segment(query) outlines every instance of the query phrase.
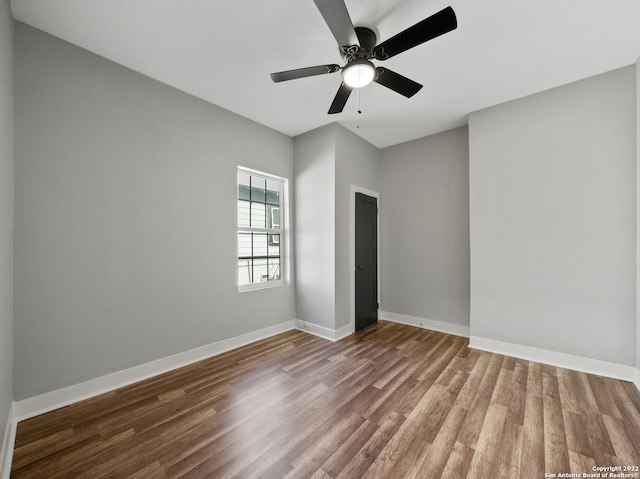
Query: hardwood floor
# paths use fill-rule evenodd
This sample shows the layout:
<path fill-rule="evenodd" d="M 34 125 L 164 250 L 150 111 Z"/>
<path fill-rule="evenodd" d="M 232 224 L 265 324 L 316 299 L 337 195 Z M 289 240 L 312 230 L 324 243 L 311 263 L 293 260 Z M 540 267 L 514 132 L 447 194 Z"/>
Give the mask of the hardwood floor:
<path fill-rule="evenodd" d="M 640 466 L 640 394 L 633 384 L 470 349 L 467 339 L 383 321 L 336 344 L 295 330 L 19 423 L 11 478 L 155 478 L 311 478 L 315 479 L 356 478 L 544 478 L 546 474 L 593 472 L 592 466 Z"/>

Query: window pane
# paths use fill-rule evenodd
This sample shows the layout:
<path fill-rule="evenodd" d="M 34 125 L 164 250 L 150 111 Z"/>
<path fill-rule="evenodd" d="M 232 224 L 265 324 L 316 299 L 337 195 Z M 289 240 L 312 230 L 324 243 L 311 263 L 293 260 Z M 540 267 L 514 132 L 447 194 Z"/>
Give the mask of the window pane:
<path fill-rule="evenodd" d="M 267 227 L 269 228 L 280 229 L 280 210 L 278 206 L 267 205 Z"/>
<path fill-rule="evenodd" d="M 238 200 L 238 226 L 243 227 L 250 227 L 250 204 L 248 201 Z"/>
<path fill-rule="evenodd" d="M 280 182 L 275 181 L 271 180 L 267 180 L 266 185 L 267 185 L 266 200 L 267 203 L 278 206 L 280 203 L 279 197 L 280 193 Z"/>
<path fill-rule="evenodd" d="M 251 233 L 238 233 L 238 255 L 240 258 L 247 257 L 252 257 L 252 242 Z"/>
<path fill-rule="evenodd" d="M 268 254 L 267 238 L 268 234 L 261 234 L 253 233 L 253 257 L 259 257 L 261 256 L 266 257 Z"/>
<path fill-rule="evenodd" d="M 258 177 L 252 176 L 251 179 L 251 200 L 255 202 L 260 202 L 264 203 L 266 194 L 266 180 Z"/>
<path fill-rule="evenodd" d="M 268 281 L 269 276 L 267 258 L 263 259 L 254 259 L 253 262 L 254 264 L 253 269 L 254 279 L 254 283 Z"/>
<path fill-rule="evenodd" d="M 266 205 L 263 203 L 255 203 L 251 202 L 251 227 L 262 228 L 266 228 Z"/>
<path fill-rule="evenodd" d="M 279 257 L 280 255 L 280 235 L 269 235 L 268 248 L 268 256 L 273 257 Z"/>
<path fill-rule="evenodd" d="M 269 281 L 274 281 L 280 279 L 280 258 L 269 258 L 268 261 Z"/>
<path fill-rule="evenodd" d="M 238 198 L 244 200 L 250 200 L 250 176 L 245 173 L 239 173 L 238 178 Z"/>
<path fill-rule="evenodd" d="M 238 259 L 238 284 L 241 285 L 252 284 L 252 260 L 248 259 Z"/>

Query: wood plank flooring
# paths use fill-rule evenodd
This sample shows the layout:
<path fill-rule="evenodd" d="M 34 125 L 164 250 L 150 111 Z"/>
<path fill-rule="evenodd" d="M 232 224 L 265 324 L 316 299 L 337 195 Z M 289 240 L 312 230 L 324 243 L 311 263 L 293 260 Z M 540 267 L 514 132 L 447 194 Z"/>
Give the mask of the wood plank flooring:
<path fill-rule="evenodd" d="M 470 349 L 464 338 L 382 321 L 376 325 L 336 343 L 294 330 L 162 375 L 19 423 L 11 478 L 225 479 L 230 478 L 394 479 L 399 478 L 544 478 L 546 474 L 593 472 L 592 466 L 640 466 L 640 394 L 633 384 Z"/>

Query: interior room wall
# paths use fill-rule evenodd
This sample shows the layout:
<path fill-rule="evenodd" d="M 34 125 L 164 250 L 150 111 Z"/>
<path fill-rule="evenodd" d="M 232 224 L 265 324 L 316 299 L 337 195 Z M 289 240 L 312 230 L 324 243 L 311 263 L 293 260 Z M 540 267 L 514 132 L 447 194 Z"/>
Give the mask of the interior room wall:
<path fill-rule="evenodd" d="M 349 328 L 352 307 L 350 285 L 352 270 L 350 258 L 350 229 L 351 221 L 350 204 L 351 184 L 374 191 L 378 189 L 380 151 L 375 147 L 335 122 L 298 136 L 294 140 L 295 174 L 295 186 L 296 276 L 296 318 L 308 324 L 312 332 L 334 338 L 341 328 Z"/>
<path fill-rule="evenodd" d="M 236 199 L 236 166 L 240 165 L 293 179 L 293 139 L 176 90 L 25 25 L 16 22 L 15 111 L 15 399 L 22 399 L 295 319 L 295 299 L 293 285 L 241 293 L 237 292 Z"/>
<path fill-rule="evenodd" d="M 382 295 L 381 308 L 387 312 L 434 321 L 469 327 L 469 170 L 468 129 L 463 127 L 383 149 L 381 167 L 381 220 L 382 240 L 381 269 Z"/>
<path fill-rule="evenodd" d="M 474 113 L 469 118 L 470 152 L 471 336 L 542 349 L 629 366 L 635 362 L 636 228 L 636 134 L 635 67 L 627 67 Z"/>
<path fill-rule="evenodd" d="M 2 474 L 2 463 L 7 429 L 13 396 L 13 279 L 12 267 L 13 249 L 12 245 L 13 231 L 13 100 L 13 22 L 8 0 L 0 0 L 0 7 L 0 474 Z"/>
<path fill-rule="evenodd" d="M 295 162 L 294 175 L 295 191 L 294 196 L 295 210 L 296 278 L 296 318 L 331 330 L 335 330 L 335 221 L 334 217 L 335 205 L 335 140 L 334 125 L 328 125 L 294 137 L 294 152 Z"/>
<path fill-rule="evenodd" d="M 335 329 L 337 330 L 350 324 L 354 306 L 352 299 L 351 282 L 354 271 L 354 264 L 351 258 L 351 241 L 350 236 L 354 219 L 350 208 L 352 191 L 351 185 L 375 192 L 380 193 L 380 165 L 381 151 L 377 148 L 340 125 L 336 124 L 334 129 L 335 133 L 335 176 L 336 180 L 335 189 L 335 294 L 336 319 Z"/>

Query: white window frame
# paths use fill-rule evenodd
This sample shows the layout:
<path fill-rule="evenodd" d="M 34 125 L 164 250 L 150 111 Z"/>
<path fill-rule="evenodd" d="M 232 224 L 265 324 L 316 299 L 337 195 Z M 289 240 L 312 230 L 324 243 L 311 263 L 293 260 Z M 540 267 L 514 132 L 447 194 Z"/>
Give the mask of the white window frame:
<path fill-rule="evenodd" d="M 288 263 L 288 180 L 282 177 L 249 168 L 238 166 L 236 178 L 236 203 L 237 207 L 236 214 L 236 282 L 239 292 L 258 290 L 268 288 L 279 287 L 288 284 L 288 278 L 289 274 Z M 243 174 L 278 182 L 280 186 L 279 198 L 280 202 L 279 208 L 280 222 L 279 228 L 244 227 L 238 225 L 238 218 L 239 214 L 238 207 L 239 201 L 238 190 L 240 174 Z M 274 234 L 279 235 L 280 261 L 280 278 L 277 280 L 256 282 L 247 284 L 240 284 L 240 277 L 238 263 L 240 256 L 238 238 L 240 233 L 251 233 Z"/>

